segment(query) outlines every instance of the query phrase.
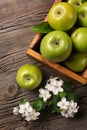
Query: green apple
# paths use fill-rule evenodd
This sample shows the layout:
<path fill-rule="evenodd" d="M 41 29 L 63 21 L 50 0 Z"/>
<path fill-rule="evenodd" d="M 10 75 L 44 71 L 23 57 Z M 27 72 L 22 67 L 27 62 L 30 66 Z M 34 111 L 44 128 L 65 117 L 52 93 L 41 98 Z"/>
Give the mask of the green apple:
<path fill-rule="evenodd" d="M 81 53 L 73 53 L 75 54 L 71 54 L 70 57 L 63 62 L 66 67 L 75 72 L 79 73 L 83 71 L 87 66 L 87 54 Z"/>
<path fill-rule="evenodd" d="M 26 65 L 22 65 L 18 70 L 16 76 L 16 80 L 19 86 L 30 90 L 37 88 L 40 84 L 42 80 L 42 73 L 40 69 L 40 68 L 35 65 L 31 64 L 24 64 Z"/>
<path fill-rule="evenodd" d="M 44 57 L 50 61 L 55 62 L 61 62 L 68 58 L 71 53 L 72 49 L 72 43 L 71 39 L 68 34 L 62 31 L 56 30 L 57 31 L 53 31 L 45 35 L 41 41 L 40 46 L 40 51 L 43 57 Z"/>
<path fill-rule="evenodd" d="M 72 29 L 72 27 L 75 23 L 77 19 L 77 13 L 75 7 L 74 7 L 70 4 L 66 2 L 58 2 L 57 4 L 53 5 L 48 14 L 48 22 L 51 27 L 56 30 L 60 30 L 65 31 L 69 30 L 71 27 Z"/>
<path fill-rule="evenodd" d="M 77 11 L 77 16 L 78 18 L 77 17 L 78 21 L 77 19 L 78 25 L 85 27 L 87 27 L 87 2 L 82 3 L 78 8 Z"/>
<path fill-rule="evenodd" d="M 68 0 L 67 2 L 74 6 L 76 9 L 82 4 L 82 0 Z"/>
<path fill-rule="evenodd" d="M 81 28 L 77 28 L 71 35 L 71 37 L 73 44 L 75 50 L 82 53 L 87 53 L 87 28 L 85 27 L 79 27 Z"/>

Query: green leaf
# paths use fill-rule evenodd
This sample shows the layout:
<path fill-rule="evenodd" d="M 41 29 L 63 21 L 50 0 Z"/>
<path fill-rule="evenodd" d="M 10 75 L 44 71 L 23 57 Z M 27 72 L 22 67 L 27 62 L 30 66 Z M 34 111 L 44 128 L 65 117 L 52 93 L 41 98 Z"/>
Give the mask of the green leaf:
<path fill-rule="evenodd" d="M 67 94 L 66 92 L 60 92 L 59 95 L 60 98 L 62 98 L 68 95 Z"/>
<path fill-rule="evenodd" d="M 54 30 L 50 27 L 50 26 L 46 20 L 45 22 L 43 22 L 32 27 L 32 30 L 39 33 L 44 33 L 45 34 L 50 32 Z"/>
<path fill-rule="evenodd" d="M 57 107 L 57 104 L 60 99 L 59 95 L 56 95 L 56 97 L 55 95 L 51 101 L 49 101 L 48 106 L 48 111 L 51 113 L 59 113 L 61 111 L 60 108 Z"/>
<path fill-rule="evenodd" d="M 59 113 L 61 111 L 60 108 L 57 107 L 57 101 L 55 100 L 53 100 L 49 102 L 48 105 L 48 111 L 51 113 Z"/>
<path fill-rule="evenodd" d="M 32 105 L 33 109 L 35 109 L 37 111 L 41 111 L 44 107 L 44 103 L 43 99 L 39 99 L 35 101 L 34 101 Z"/>
<path fill-rule="evenodd" d="M 68 93 L 72 92 L 72 84 L 70 83 L 64 83 L 62 86 L 62 87 L 64 90 L 64 92 Z"/>
<path fill-rule="evenodd" d="M 54 113 L 60 113 L 61 111 L 61 109 L 56 106 L 52 108 L 51 106 L 51 111 L 49 112 Z"/>
<path fill-rule="evenodd" d="M 74 93 L 69 93 L 67 96 L 67 98 L 69 101 L 74 100 L 74 101 L 78 101 L 79 97 L 79 95 Z"/>
<path fill-rule="evenodd" d="M 87 2 L 87 0 L 81 0 L 82 3 Z"/>
<path fill-rule="evenodd" d="M 25 99 L 21 99 L 19 103 L 20 104 L 25 104 L 27 101 Z"/>

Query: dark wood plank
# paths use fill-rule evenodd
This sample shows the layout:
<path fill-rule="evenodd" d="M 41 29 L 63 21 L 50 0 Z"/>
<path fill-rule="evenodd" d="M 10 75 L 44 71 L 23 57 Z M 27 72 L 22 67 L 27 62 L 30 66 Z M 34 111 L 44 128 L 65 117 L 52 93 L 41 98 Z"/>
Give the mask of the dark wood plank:
<path fill-rule="evenodd" d="M 41 114 L 40 119 L 34 122 L 28 123 L 18 116 L 18 117 L 14 116 L 12 112 L 12 108 L 17 105 L 18 105 L 20 98 L 24 98 L 32 102 L 34 100 L 38 97 L 38 89 L 33 91 L 30 91 L 24 90 L 18 87 L 15 80 L 15 76 L 18 68 L 22 65 L 27 63 L 31 63 L 35 64 L 40 67 L 42 71 L 45 78 L 47 78 L 51 75 L 58 76 L 64 79 L 64 81 L 72 81 L 59 73 L 55 72 L 50 68 L 47 67 L 40 63 L 36 60 L 31 58 L 26 55 L 26 51 L 33 38 L 36 34 L 31 30 L 32 26 L 40 22 L 44 19 L 50 8 L 53 2 L 53 0 L 45 0 L 47 1 L 41 0 L 0 0 L 0 130 L 54 130 L 83 130 L 87 130 L 87 87 L 77 83 L 77 82 L 73 81 L 73 90 L 80 95 L 80 111 L 77 118 L 73 119 L 66 119 L 62 117 L 59 115 L 50 115 L 45 111 Z"/>

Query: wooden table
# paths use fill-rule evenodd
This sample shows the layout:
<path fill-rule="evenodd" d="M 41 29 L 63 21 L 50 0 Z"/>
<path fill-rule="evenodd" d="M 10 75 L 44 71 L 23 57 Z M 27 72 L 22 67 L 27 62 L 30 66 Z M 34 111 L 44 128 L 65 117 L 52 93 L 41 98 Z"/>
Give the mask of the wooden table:
<path fill-rule="evenodd" d="M 43 21 L 53 3 L 54 0 L 0 0 L 0 130 L 87 130 L 87 86 L 83 86 L 75 81 L 73 81 L 73 89 L 75 92 L 79 94 L 80 98 L 80 107 L 79 112 L 76 118 L 72 119 L 66 119 L 60 115 L 54 115 L 56 114 L 49 115 L 46 111 L 42 112 L 42 113 L 39 120 L 29 123 L 28 123 L 18 116 L 14 116 L 12 112 L 13 108 L 14 107 L 18 105 L 20 98 L 24 98 L 32 102 L 33 101 L 38 97 L 38 89 L 33 91 L 24 90 L 17 85 L 15 80 L 15 76 L 17 71 L 20 66 L 24 64 L 31 63 L 36 65 L 40 67 L 42 71 L 44 76 L 44 80 L 50 77 L 51 75 L 60 77 L 61 78 L 65 81 L 72 81 L 71 79 L 62 75 L 57 72 L 54 72 L 51 68 L 47 67 L 40 63 L 36 60 L 26 55 L 26 52 L 32 40 L 36 33 L 32 31 L 32 26 Z"/>

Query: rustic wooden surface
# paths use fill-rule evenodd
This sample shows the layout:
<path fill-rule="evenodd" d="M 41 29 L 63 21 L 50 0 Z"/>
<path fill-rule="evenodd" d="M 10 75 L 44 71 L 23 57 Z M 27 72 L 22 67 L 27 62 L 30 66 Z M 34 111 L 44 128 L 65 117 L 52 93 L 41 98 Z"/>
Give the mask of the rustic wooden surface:
<path fill-rule="evenodd" d="M 72 81 L 72 80 L 56 72 L 40 63 L 36 60 L 31 58 L 26 55 L 26 51 L 33 38 L 35 34 L 32 30 L 32 26 L 43 21 L 43 20 L 47 14 L 48 11 L 52 5 L 53 1 L 54 0 L 0 0 L 0 130 L 87 130 L 87 86 L 83 86 L 77 82 L 73 81 L 73 90 L 77 93 L 79 94 L 80 98 L 80 109 L 78 115 L 73 119 L 66 119 L 60 115 L 50 115 L 44 111 L 41 115 L 39 120 L 38 120 L 34 122 L 28 123 L 18 116 L 14 116 L 12 112 L 13 108 L 14 107 L 18 105 L 20 98 L 24 98 L 32 102 L 32 101 L 38 97 L 38 89 L 33 91 L 24 90 L 19 87 L 16 83 L 15 78 L 16 73 L 19 67 L 24 64 L 31 63 L 35 64 L 40 67 L 42 71 L 44 76 L 43 81 L 51 75 L 55 76 L 59 76 L 61 78 L 65 81 Z"/>

